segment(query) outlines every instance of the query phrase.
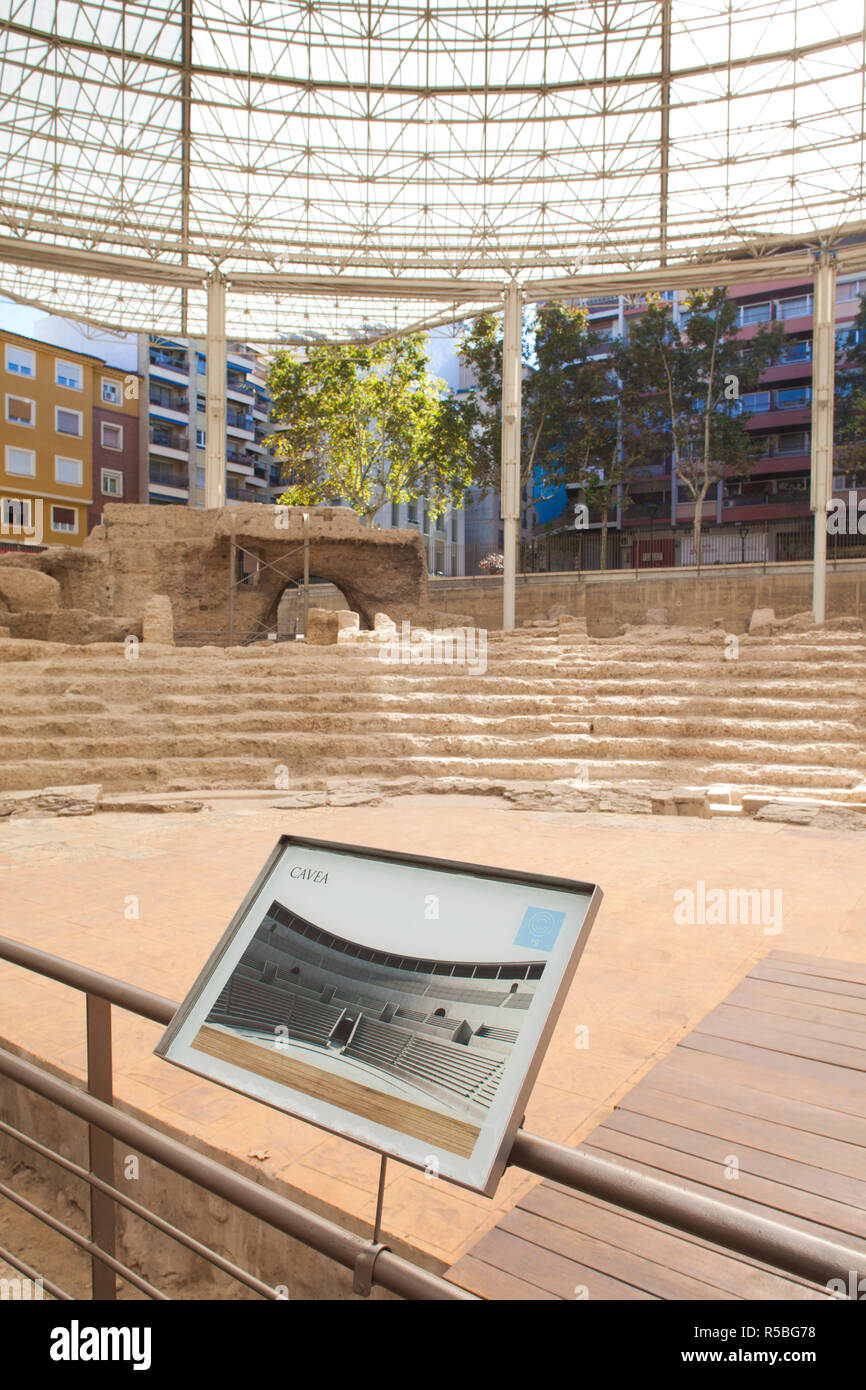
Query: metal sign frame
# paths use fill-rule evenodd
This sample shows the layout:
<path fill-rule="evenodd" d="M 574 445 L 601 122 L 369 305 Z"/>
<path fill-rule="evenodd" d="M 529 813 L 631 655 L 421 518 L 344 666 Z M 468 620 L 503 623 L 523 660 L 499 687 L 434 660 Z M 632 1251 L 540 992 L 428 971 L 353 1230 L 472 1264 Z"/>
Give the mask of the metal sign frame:
<path fill-rule="evenodd" d="M 437 1175 L 452 1183 L 489 1196 L 494 1193 L 504 1171 L 530 1095 L 601 902 L 602 892 L 597 885 L 577 880 L 284 834 L 277 842 L 156 1047 L 155 1054 L 177 1066 L 367 1148 L 422 1170 L 427 1164 L 416 1154 L 418 1138 L 370 1115 L 372 1126 L 389 1134 L 382 1141 L 353 1132 L 363 1114 L 329 1100 L 322 1103 L 340 1112 L 337 1120 L 310 1114 L 310 1093 L 293 1088 L 290 1082 L 271 1079 L 281 1098 L 261 1094 L 263 1074 L 228 1060 L 233 1072 L 247 1072 L 252 1085 L 245 1089 L 241 1077 L 226 1079 L 205 1052 L 197 1052 L 194 1066 L 186 1054 L 193 1046 L 181 1036 L 194 1019 L 201 1029 L 215 1003 L 213 996 L 203 1011 L 204 997 L 230 950 L 248 949 L 268 914 L 265 907 L 253 918 L 251 910 L 291 849 L 443 874 L 451 874 L 504 885 L 568 895 L 580 900 L 581 917 L 563 933 L 564 947 L 557 960 L 544 961 L 553 969 L 554 993 L 548 999 L 545 1018 L 531 1053 L 520 1061 L 512 1057 L 511 1086 L 520 1077 L 501 1130 L 480 1128 L 472 1150 L 462 1158 L 428 1140 L 425 1144 L 437 1154 Z M 545 1006 L 541 1001 L 529 1005 L 524 1016 Z M 392 1140 L 395 1133 L 407 1143 L 405 1148 Z M 382 1091 L 383 1109 L 388 1101 L 388 1093 Z M 533 1029 L 538 1027 L 538 1013 L 533 1014 Z M 233 974 L 240 959 L 238 955 L 231 968 Z M 476 1156 L 481 1147 L 489 1157 Z M 346 1128 L 341 1127 L 341 1116 L 346 1116 Z"/>

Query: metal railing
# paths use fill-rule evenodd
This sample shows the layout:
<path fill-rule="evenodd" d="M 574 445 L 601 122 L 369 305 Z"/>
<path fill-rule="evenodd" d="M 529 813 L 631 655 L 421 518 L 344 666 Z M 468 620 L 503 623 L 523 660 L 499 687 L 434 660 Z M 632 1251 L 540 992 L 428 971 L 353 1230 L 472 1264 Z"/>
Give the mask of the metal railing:
<path fill-rule="evenodd" d="M 118 1275 L 151 1298 L 166 1296 L 114 1255 L 115 1206 L 123 1207 L 264 1298 L 281 1298 L 280 1291 L 121 1192 L 113 1182 L 113 1140 L 117 1139 L 257 1219 L 353 1271 L 355 1292 L 367 1297 L 375 1284 L 408 1299 L 477 1301 L 474 1295 L 396 1254 L 376 1240 L 359 1237 L 114 1107 L 112 1072 L 111 1009 L 115 1006 L 164 1026 L 170 1022 L 178 1006 L 173 1001 L 14 940 L 0 937 L 0 959 L 76 989 L 86 995 L 87 1091 L 73 1085 L 48 1070 L 0 1048 L 0 1074 L 89 1124 L 89 1163 L 86 1169 L 1 1120 L 0 1131 L 91 1187 L 90 1238 L 86 1238 L 2 1183 L 0 1194 L 90 1254 L 92 1297 L 114 1299 Z M 571 1149 L 520 1129 L 509 1156 L 509 1164 L 820 1285 L 853 1272 L 854 1284 L 866 1275 L 864 1252 L 755 1214 L 730 1202 L 696 1192 L 676 1179 L 653 1177 L 620 1161 Z M 31 1279 L 35 1272 L 15 1253 L 0 1248 L 0 1257 Z M 72 1296 L 46 1280 L 43 1286 L 58 1299 Z"/>
<path fill-rule="evenodd" d="M 611 525 L 607 534 L 603 565 L 601 527 L 542 534 L 520 542 L 518 565 L 519 574 L 564 573 L 658 569 L 696 570 L 693 522 L 686 520 L 673 527 L 663 518 L 645 518 L 637 506 L 628 510 L 626 523 L 621 530 Z M 778 494 L 771 503 L 781 509 L 790 507 L 792 514 L 771 520 L 746 518 L 741 522 L 727 520 L 721 524 L 705 516 L 701 531 L 701 570 L 708 570 L 718 566 L 760 564 L 765 571 L 778 564 L 812 560 L 815 526 L 812 514 L 803 516 L 800 494 Z M 828 535 L 827 558 L 830 565 L 866 558 L 866 536 L 851 528 Z M 481 568 L 486 558 L 497 553 L 488 545 L 475 544 L 466 546 L 465 569 L 467 577 L 500 572 L 491 563 Z M 742 495 L 725 499 L 725 511 L 745 512 L 752 506 L 764 506 L 765 498 Z"/>
<path fill-rule="evenodd" d="M 474 1301 L 474 1296 L 371 1240 L 356 1235 L 115 1108 L 113 1098 L 111 1012 L 113 1006 L 166 1026 L 177 1010 L 176 1002 L 13 940 L 0 937 L 0 958 L 85 993 L 88 1090 L 84 1091 L 20 1057 L 0 1048 L 0 1074 L 88 1123 L 89 1161 L 87 1170 L 0 1120 L 0 1131 L 87 1183 L 91 1191 L 89 1240 L 0 1182 L 0 1194 L 87 1252 L 91 1259 L 91 1287 L 93 1299 L 114 1300 L 118 1275 L 152 1299 L 167 1297 L 115 1256 L 115 1203 L 131 1212 L 265 1298 L 280 1299 L 278 1290 L 127 1196 L 114 1185 L 113 1139 L 120 1141 L 268 1225 L 354 1271 L 356 1292 L 368 1295 L 374 1283 L 406 1298 Z M 2 1258 L 24 1273 L 22 1263 L 14 1252 L 2 1251 Z M 70 1298 L 69 1294 L 52 1285 L 55 1297 Z"/>

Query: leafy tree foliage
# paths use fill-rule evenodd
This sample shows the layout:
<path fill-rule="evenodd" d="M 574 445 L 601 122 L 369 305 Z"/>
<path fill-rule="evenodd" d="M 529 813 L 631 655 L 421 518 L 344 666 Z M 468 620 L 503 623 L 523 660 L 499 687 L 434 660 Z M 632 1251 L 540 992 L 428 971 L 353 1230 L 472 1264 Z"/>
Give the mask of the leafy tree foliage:
<path fill-rule="evenodd" d="M 315 505 L 342 499 L 368 524 L 384 503 L 412 502 L 424 496 L 433 512 L 442 512 L 449 503 L 460 505 L 473 478 L 477 447 L 475 436 L 477 406 L 474 400 L 460 401 L 449 394 L 445 383 L 430 374 L 424 334 L 368 345 L 327 345 L 308 348 L 302 358 L 287 350 L 278 353 L 269 370 L 269 383 L 277 429 L 269 442 L 285 464 L 287 487 L 280 501 L 292 505 Z"/>

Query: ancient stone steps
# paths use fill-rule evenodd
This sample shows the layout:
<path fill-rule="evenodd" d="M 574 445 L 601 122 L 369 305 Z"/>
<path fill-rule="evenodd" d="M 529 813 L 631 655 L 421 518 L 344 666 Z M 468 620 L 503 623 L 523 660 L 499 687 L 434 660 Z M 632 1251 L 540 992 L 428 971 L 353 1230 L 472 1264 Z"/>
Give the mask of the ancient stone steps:
<path fill-rule="evenodd" d="M 559 765 L 593 761 L 628 762 L 682 759 L 691 762 L 711 762 L 720 767 L 745 761 L 759 765 L 763 758 L 777 766 L 828 768 L 861 777 L 866 773 L 866 750 L 856 743 L 830 740 L 780 743 L 765 739 L 672 736 L 608 736 L 557 732 L 549 736 L 461 733 L 429 735 L 392 732 L 384 724 L 372 738 L 352 732 L 225 733 L 207 726 L 200 731 L 118 736 L 66 737 L 56 749 L 58 756 L 90 764 L 90 781 L 104 780 L 113 762 L 128 757 L 140 743 L 149 758 L 160 762 L 180 758 L 200 760 L 204 768 L 215 747 L 234 757 L 270 758 L 274 764 L 290 764 L 295 775 L 315 776 L 325 761 L 340 766 L 358 756 L 361 745 L 375 744 L 379 770 L 389 772 L 398 760 L 412 757 L 458 759 L 471 763 L 493 760 L 520 761 L 528 758 Z M 37 735 L 0 738 L 0 771 L 14 759 L 38 760 L 45 750 L 46 739 Z"/>
<path fill-rule="evenodd" d="M 203 700 L 198 711 L 209 730 L 208 737 L 233 738 L 244 735 L 293 734 L 360 735 L 378 737 L 396 733 L 443 736 L 454 735 L 535 738 L 566 734 L 593 735 L 598 738 L 677 736 L 711 741 L 721 738 L 771 739 L 777 743 L 794 742 L 799 748 L 803 739 L 862 744 L 864 732 L 863 720 L 814 719 L 814 706 L 808 706 L 801 719 L 752 717 L 739 713 L 727 716 L 716 711 L 704 716 L 688 711 L 645 713 L 611 713 L 598 707 L 581 717 L 560 713 L 472 713 L 464 709 L 441 712 L 410 712 L 403 708 L 388 711 L 335 709 L 304 712 L 279 710 L 233 711 L 212 707 Z M 72 709 L 64 719 L 56 714 L 6 713 L 1 732 L 6 739 L 83 738 L 96 739 L 105 750 L 116 745 L 106 741 L 104 711 L 79 714 Z M 149 740 L 189 734 L 195 711 L 177 704 L 167 712 L 150 708 L 135 715 L 137 737 Z"/>
<path fill-rule="evenodd" d="M 788 699 L 836 693 L 864 697 L 863 667 L 834 666 L 829 671 L 810 663 L 784 675 L 762 676 L 760 667 L 728 672 L 716 666 L 705 672 L 695 665 L 680 672 L 662 668 L 633 670 L 580 668 L 530 676 L 490 671 L 482 676 L 417 673 L 368 676 L 338 672 L 322 673 L 239 674 L 229 678 L 200 671 L 144 670 L 118 673 L 115 669 L 89 674 L 49 672 L 43 674 L 29 666 L 22 668 L 29 679 L 9 678 L 9 668 L 0 668 L 0 699 L 37 690 L 51 699 L 69 695 L 138 699 L 141 692 L 182 695 L 239 695 L 253 700 L 256 693 L 291 696 L 326 693 L 424 694 L 451 693 L 462 695 L 531 694 L 630 693 L 636 697 L 662 692 L 679 693 L 783 694 Z"/>
<path fill-rule="evenodd" d="M 705 786 L 721 782 L 759 792 L 783 789 L 790 795 L 820 794 L 840 799 L 863 799 L 861 774 L 858 770 L 743 763 L 723 764 L 672 758 L 634 761 L 589 759 L 577 763 L 564 759 L 542 759 L 534 756 L 520 760 L 415 756 L 387 760 L 379 758 L 330 758 L 317 761 L 315 774 L 290 769 L 294 781 L 318 782 L 330 777 L 355 777 L 376 780 L 408 777 L 433 780 L 456 777 L 483 780 L 536 782 L 557 779 L 575 779 L 579 786 L 587 775 L 591 784 L 610 782 L 644 782 L 662 785 Z M 143 790 L 264 789 L 275 787 L 277 767 L 287 767 L 286 759 L 225 757 L 155 759 L 136 757 L 113 759 L 97 772 L 93 760 L 56 757 L 4 763 L 2 790 L 12 791 L 44 786 L 86 783 L 97 777 L 107 791 Z"/>
<path fill-rule="evenodd" d="M 55 648 L 0 643 L 0 790 L 100 780 L 108 790 L 270 788 L 281 766 L 308 785 L 333 777 L 540 781 L 563 778 L 701 785 L 722 782 L 754 789 L 850 796 L 866 776 L 866 705 L 862 678 L 866 648 L 862 633 L 786 634 L 784 638 L 742 640 L 739 660 L 726 661 L 722 633 L 698 641 L 676 634 L 604 641 L 570 636 L 552 624 L 513 634 L 491 634 L 485 675 L 447 666 L 386 665 L 372 645 L 320 648 L 291 644 L 240 650 L 141 648 L 138 660 L 128 661 L 118 646 Z"/>

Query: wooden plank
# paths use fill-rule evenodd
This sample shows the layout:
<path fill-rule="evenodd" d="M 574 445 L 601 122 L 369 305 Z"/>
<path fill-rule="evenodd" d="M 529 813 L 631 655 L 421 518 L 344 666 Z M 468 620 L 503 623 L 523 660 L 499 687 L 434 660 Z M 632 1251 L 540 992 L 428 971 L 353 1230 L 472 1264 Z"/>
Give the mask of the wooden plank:
<path fill-rule="evenodd" d="M 775 1012 L 789 1017 L 820 1021 L 825 1020 L 838 1026 L 846 1024 L 855 1030 L 866 1032 L 866 1001 L 804 989 L 746 977 L 741 983 L 724 1001 L 725 1005 L 755 1007 L 766 1012 Z"/>
<path fill-rule="evenodd" d="M 810 1299 L 829 1296 L 806 1282 L 773 1270 L 757 1262 L 640 1216 L 553 1183 L 545 1182 L 532 1189 L 519 1204 L 521 1210 L 531 1211 L 548 1220 L 629 1251 L 637 1250 L 648 1259 L 665 1264 L 670 1268 L 746 1299 Z"/>
<path fill-rule="evenodd" d="M 196 1034 L 191 1047 L 298 1091 L 334 1105 L 465 1157 L 471 1156 L 480 1131 L 478 1127 L 323 1070 L 205 1024 Z"/>
<path fill-rule="evenodd" d="M 792 1096 L 781 1093 L 774 1078 L 770 1077 L 764 1089 L 728 1079 L 725 1073 L 708 1075 L 706 1070 L 688 1071 L 680 1056 L 672 1057 L 649 1073 L 619 1104 L 627 1108 L 641 1108 L 640 1099 L 646 1091 L 659 1091 L 713 1105 L 739 1115 L 760 1116 L 771 1123 L 787 1125 L 796 1130 L 841 1141 L 846 1144 L 866 1147 L 866 1119 L 803 1100 L 799 1084 L 794 1080 Z M 866 1153 L 860 1160 L 866 1164 Z M 717 1059 L 705 1058 L 708 1063 Z"/>
<path fill-rule="evenodd" d="M 486 1300 L 509 1301 L 558 1301 L 556 1294 L 542 1289 L 479 1259 L 473 1254 L 467 1254 L 443 1276 L 449 1281 Z"/>
<path fill-rule="evenodd" d="M 726 1166 L 728 1155 L 735 1152 L 741 1177 L 746 1172 L 807 1193 L 818 1193 L 838 1203 L 861 1209 L 866 1215 L 866 1181 L 758 1149 L 743 1142 L 734 1145 L 723 1136 L 705 1134 L 696 1128 L 691 1128 L 620 1109 L 605 1121 L 602 1130 L 618 1130 L 659 1144 L 664 1147 L 715 1161 L 723 1171 Z"/>
<path fill-rule="evenodd" d="M 654 1296 L 623 1281 L 613 1278 L 504 1231 L 497 1227 L 487 1233 L 471 1253 L 476 1257 L 565 1300 L 576 1300 L 579 1291 L 586 1289 L 590 1300 L 652 1300 Z"/>
<path fill-rule="evenodd" d="M 815 976 L 802 972 L 785 969 L 779 966 L 766 966 L 759 963 L 749 974 L 750 979 L 770 980 L 778 983 L 789 984 L 804 988 L 814 988 L 843 997 L 866 999 L 866 985 L 858 982 L 848 982 L 828 976 Z"/>
<path fill-rule="evenodd" d="M 841 1112 L 862 1117 L 866 1116 L 866 1095 L 845 1085 L 845 1073 L 839 1069 L 785 1057 L 777 1053 L 707 1035 L 690 1034 L 665 1061 L 665 1065 L 682 1065 L 694 1058 L 697 1065 L 702 1065 L 706 1057 L 711 1056 L 714 1063 L 723 1064 L 727 1075 L 748 1075 L 749 1083 L 762 1090 L 776 1090 L 787 1095 L 802 1095 L 804 1099 L 815 1101 L 826 1097 L 826 1103 Z M 708 1063 L 707 1075 L 716 1074 Z"/>
<path fill-rule="evenodd" d="M 770 953 L 764 960 L 779 964 L 783 969 L 850 982 L 866 984 L 866 963 L 847 961 L 821 956 L 777 950 Z"/>
<path fill-rule="evenodd" d="M 641 1085 L 634 1088 L 617 1107 L 617 1111 L 632 1112 L 721 1139 L 726 1145 L 745 1145 L 768 1154 L 804 1163 L 832 1173 L 861 1179 L 866 1171 L 866 1150 L 863 1146 L 829 1138 L 823 1134 L 789 1126 L 766 1115 L 721 1108 L 711 1098 L 701 1101 L 692 1096 L 677 1095 Z"/>
<path fill-rule="evenodd" d="M 633 1251 L 612 1246 L 606 1242 L 545 1219 L 535 1213 L 518 1207 L 509 1212 L 499 1223 L 498 1229 L 538 1245 L 545 1251 L 552 1251 L 577 1264 L 583 1265 L 598 1273 L 618 1278 L 637 1288 L 664 1299 L 740 1299 L 742 1295 L 715 1286 L 652 1261 Z"/>
<path fill-rule="evenodd" d="M 612 1154 L 638 1164 L 656 1175 L 666 1175 L 695 1184 L 695 1190 L 708 1190 L 735 1206 L 741 1203 L 748 1209 L 757 1209 L 759 1214 L 778 1220 L 782 1214 L 785 1224 L 805 1229 L 838 1243 L 841 1235 L 866 1257 L 866 1212 L 799 1189 L 795 1189 L 754 1174 L 741 1172 L 736 1184 L 725 1178 L 722 1164 L 601 1126 L 582 1147 L 588 1152 Z"/>
<path fill-rule="evenodd" d="M 773 1040 L 779 1039 L 786 1050 L 790 1049 L 793 1055 L 811 1055 L 811 1047 L 824 1043 L 840 1048 L 852 1049 L 857 1056 L 844 1064 L 866 1071 L 866 1035 L 857 1032 L 844 1024 L 840 1027 L 832 1023 L 786 1018 L 773 1013 L 743 1006 L 732 1006 L 726 1001 L 714 1010 L 699 1026 L 702 1031 L 715 1031 L 714 1024 L 723 1036 L 741 1037 L 744 1029 L 754 1030 L 754 1036 L 764 1036 Z M 833 1054 L 827 1060 L 836 1060 L 840 1054 Z M 726 1027 L 727 1022 L 733 1026 L 730 1032 Z"/>
<path fill-rule="evenodd" d="M 866 1113 L 866 1076 L 861 1072 L 848 1071 L 844 1066 L 786 1053 L 780 1047 L 767 1047 L 753 1041 L 742 1041 L 695 1029 L 679 1046 L 716 1052 L 722 1055 L 750 1058 L 789 1076 L 799 1075 L 838 1086 L 847 1087 L 857 1092 L 858 1113 Z"/>

